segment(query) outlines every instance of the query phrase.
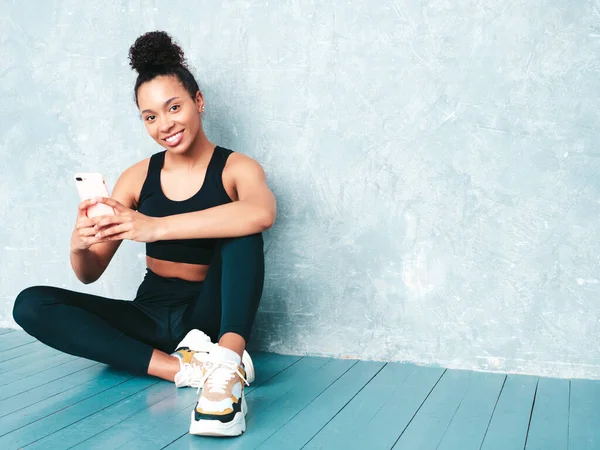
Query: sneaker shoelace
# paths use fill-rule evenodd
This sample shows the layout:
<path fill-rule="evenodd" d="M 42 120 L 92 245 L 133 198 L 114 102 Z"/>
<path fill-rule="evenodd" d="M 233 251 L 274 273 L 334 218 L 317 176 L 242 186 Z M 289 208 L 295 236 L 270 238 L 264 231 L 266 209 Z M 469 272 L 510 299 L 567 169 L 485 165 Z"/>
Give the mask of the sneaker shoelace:
<path fill-rule="evenodd" d="M 203 368 L 208 353 L 201 352 L 197 352 L 194 356 L 191 363 L 184 364 L 184 368 L 187 372 L 188 378 L 191 384 L 195 384 L 197 382 L 201 385 L 203 378 Z"/>
<path fill-rule="evenodd" d="M 201 385 L 210 392 L 225 393 L 225 389 L 230 380 L 237 374 L 244 383 L 249 386 L 249 384 L 245 377 L 240 371 L 240 367 L 237 363 L 230 361 L 219 361 L 217 362 L 206 362 L 204 368 L 204 376 L 202 380 Z M 199 387 L 197 393 L 203 388 Z"/>

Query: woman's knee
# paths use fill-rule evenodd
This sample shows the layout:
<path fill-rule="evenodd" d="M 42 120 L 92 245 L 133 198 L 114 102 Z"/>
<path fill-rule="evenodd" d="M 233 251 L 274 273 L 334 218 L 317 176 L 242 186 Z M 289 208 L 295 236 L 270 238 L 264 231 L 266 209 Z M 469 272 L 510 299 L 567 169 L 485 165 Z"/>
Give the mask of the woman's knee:
<path fill-rule="evenodd" d="M 20 292 L 15 301 L 13 308 L 13 318 L 22 328 L 26 329 L 36 322 L 44 312 L 40 311 L 43 300 L 48 297 L 48 292 L 46 287 L 42 286 L 32 286 L 34 287 L 29 287 Z"/>
<path fill-rule="evenodd" d="M 257 233 L 257 234 L 225 239 L 222 246 L 222 250 L 224 254 L 238 254 L 247 256 L 250 255 L 258 256 L 262 258 L 264 255 L 263 251 L 264 249 L 264 243 L 262 233 Z"/>

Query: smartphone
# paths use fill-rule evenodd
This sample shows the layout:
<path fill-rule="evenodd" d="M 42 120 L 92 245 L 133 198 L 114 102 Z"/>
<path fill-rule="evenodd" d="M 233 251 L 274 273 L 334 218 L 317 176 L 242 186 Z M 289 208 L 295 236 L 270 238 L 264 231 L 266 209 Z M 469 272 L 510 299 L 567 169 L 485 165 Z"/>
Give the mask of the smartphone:
<path fill-rule="evenodd" d="M 76 173 L 74 177 L 79 195 L 81 201 L 94 197 L 109 197 L 109 193 L 108 188 L 103 176 L 99 173 Z M 115 215 L 113 208 L 107 205 L 100 203 L 87 207 L 86 214 L 89 218 L 105 215 Z"/>

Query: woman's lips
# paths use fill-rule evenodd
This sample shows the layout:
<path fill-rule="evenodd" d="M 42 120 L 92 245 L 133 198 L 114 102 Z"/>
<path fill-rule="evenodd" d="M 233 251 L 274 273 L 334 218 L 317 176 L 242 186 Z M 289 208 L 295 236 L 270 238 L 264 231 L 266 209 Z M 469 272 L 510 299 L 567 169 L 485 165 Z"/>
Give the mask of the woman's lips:
<path fill-rule="evenodd" d="M 164 140 L 168 146 L 173 147 L 179 144 L 181 141 L 183 137 L 184 130 L 181 131 L 164 139 Z"/>

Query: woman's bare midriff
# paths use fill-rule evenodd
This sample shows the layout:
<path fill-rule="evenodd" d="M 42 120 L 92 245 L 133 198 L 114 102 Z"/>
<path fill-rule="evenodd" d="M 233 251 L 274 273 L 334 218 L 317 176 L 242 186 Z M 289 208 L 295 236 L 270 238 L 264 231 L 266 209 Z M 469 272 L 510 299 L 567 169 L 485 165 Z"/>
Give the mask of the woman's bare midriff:
<path fill-rule="evenodd" d="M 146 262 L 148 269 L 160 276 L 167 278 L 179 278 L 184 280 L 197 282 L 205 280 L 209 265 L 205 265 L 184 263 L 160 260 L 147 256 L 146 257 Z"/>

